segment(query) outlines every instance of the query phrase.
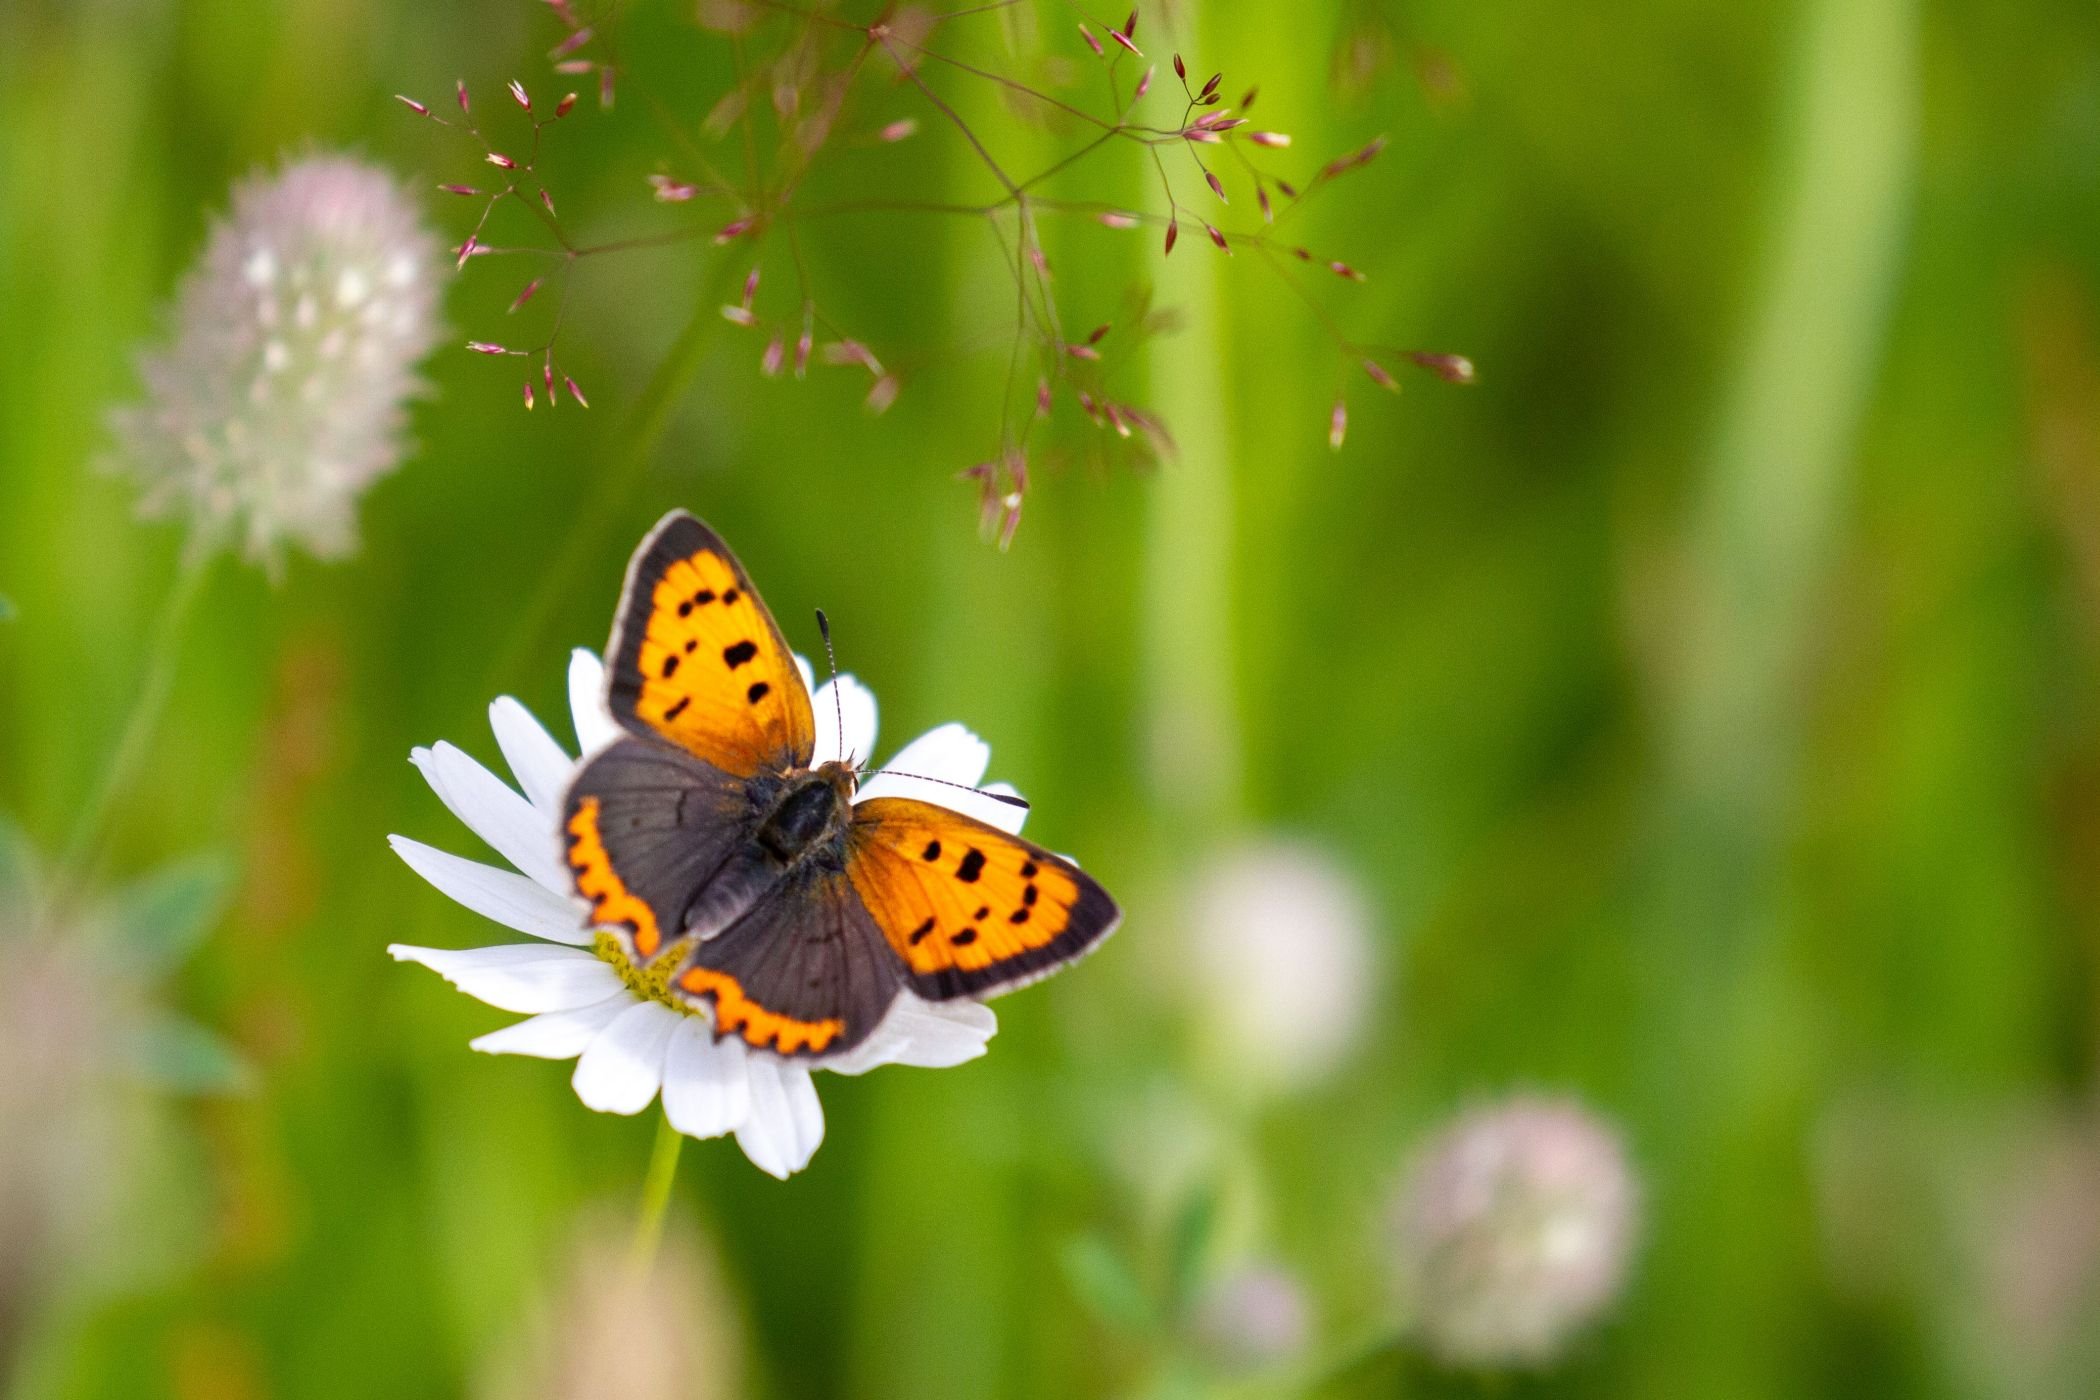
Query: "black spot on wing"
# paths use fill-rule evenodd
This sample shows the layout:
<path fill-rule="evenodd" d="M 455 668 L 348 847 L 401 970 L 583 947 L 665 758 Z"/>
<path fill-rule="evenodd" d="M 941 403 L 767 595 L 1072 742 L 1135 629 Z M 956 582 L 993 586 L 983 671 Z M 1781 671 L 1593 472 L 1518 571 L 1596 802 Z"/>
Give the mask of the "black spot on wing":
<path fill-rule="evenodd" d="M 769 683 L 762 681 L 752 684 L 747 691 L 747 699 L 750 703 L 755 705 L 770 692 L 771 688 Z"/>
<path fill-rule="evenodd" d="M 922 860 L 932 862 L 938 860 L 942 849 L 939 839 L 930 840 L 922 853 Z"/>
<path fill-rule="evenodd" d="M 987 860 L 983 852 L 973 847 L 966 854 L 957 868 L 957 878 L 966 883 L 974 883 L 979 879 Z"/>
<path fill-rule="evenodd" d="M 725 663 L 730 669 L 735 669 L 752 660 L 757 654 L 758 649 L 756 643 L 747 639 L 725 648 L 722 654 Z"/>

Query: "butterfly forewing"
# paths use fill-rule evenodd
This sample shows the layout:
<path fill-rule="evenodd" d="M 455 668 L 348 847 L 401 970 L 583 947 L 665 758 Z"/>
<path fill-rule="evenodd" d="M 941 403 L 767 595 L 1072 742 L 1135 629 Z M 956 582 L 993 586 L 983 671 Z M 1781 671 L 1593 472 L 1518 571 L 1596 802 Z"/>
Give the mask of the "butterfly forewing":
<path fill-rule="evenodd" d="M 874 798 L 857 805 L 848 838 L 847 869 L 853 885 L 905 970 L 908 983 L 920 996 L 936 999 L 987 995 L 1032 981 L 1079 957 L 1112 932 L 1121 914 L 1100 884 L 1067 861 L 1017 837 L 943 807 L 903 798 Z"/>
<path fill-rule="evenodd" d="M 610 644 L 608 700 L 618 722 L 638 735 L 660 737 L 729 773 L 748 778 L 764 769 L 808 765 L 815 740 L 809 692 L 773 619 L 738 562 L 718 536 L 685 512 L 672 512 L 651 531 L 632 559 Z"/>

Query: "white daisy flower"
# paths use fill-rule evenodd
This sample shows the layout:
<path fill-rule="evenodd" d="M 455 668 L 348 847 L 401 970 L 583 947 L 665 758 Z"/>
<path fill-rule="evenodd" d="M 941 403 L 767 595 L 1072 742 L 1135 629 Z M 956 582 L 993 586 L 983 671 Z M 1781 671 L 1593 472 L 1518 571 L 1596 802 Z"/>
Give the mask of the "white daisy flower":
<path fill-rule="evenodd" d="M 572 757 L 515 698 L 501 697 L 491 707 L 491 726 L 522 795 L 450 743 L 413 751 L 411 758 L 447 808 L 515 868 L 477 863 L 396 834 L 389 842 L 413 870 L 460 904 L 538 941 L 460 950 L 391 945 L 392 956 L 431 968 L 470 996 L 528 1018 L 470 1042 L 479 1051 L 578 1061 L 571 1082 L 584 1105 L 602 1112 L 638 1114 L 660 1096 L 670 1125 L 691 1138 L 733 1133 L 753 1164 L 782 1180 L 807 1165 L 824 1135 L 823 1114 L 810 1072 L 817 1067 L 854 1075 L 888 1063 L 944 1068 L 981 1056 L 997 1026 L 993 1011 L 973 1001 L 931 1002 L 902 991 L 882 1025 L 861 1045 L 837 1055 L 792 1059 L 749 1048 L 734 1035 L 716 1041 L 708 1012 L 658 999 L 609 934 L 591 930 L 588 903 L 574 894 L 562 853 L 562 800 L 578 763 L 622 733 L 604 704 L 604 669 L 597 655 L 579 648 L 569 669 L 570 700 L 581 757 Z M 855 800 L 904 795 L 949 807 L 1014 833 L 1027 813 L 984 794 L 1014 792 L 1003 783 L 974 792 L 989 763 L 989 746 L 962 725 L 950 723 L 921 735 L 860 784 Z M 874 696 L 848 674 L 815 690 L 816 764 L 870 754 L 878 715 Z"/>

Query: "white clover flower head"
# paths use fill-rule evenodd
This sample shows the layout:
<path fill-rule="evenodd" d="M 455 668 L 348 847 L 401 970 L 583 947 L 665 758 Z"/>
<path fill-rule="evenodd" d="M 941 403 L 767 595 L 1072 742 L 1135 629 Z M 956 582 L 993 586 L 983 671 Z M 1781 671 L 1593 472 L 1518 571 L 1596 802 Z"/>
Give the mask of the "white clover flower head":
<path fill-rule="evenodd" d="M 1415 1324 L 1428 1348 L 1446 1364 L 1487 1368 L 1544 1366 L 1559 1357 L 1571 1337 L 1605 1310 L 1621 1292 L 1636 1228 L 1637 1186 L 1617 1134 L 1577 1102 L 1522 1095 L 1465 1113 L 1435 1137 L 1415 1164 L 1397 1206 L 1400 1281 Z"/>
<path fill-rule="evenodd" d="M 1377 979 L 1366 904 L 1354 881 L 1327 854 L 1309 845 L 1272 838 L 1247 842 L 1219 853 L 1197 873 L 1189 903 L 1189 985 L 1205 1043 L 1228 1075 L 1253 1088 L 1287 1090 L 1311 1084 L 1337 1068 L 1360 1041 L 1373 1003 Z"/>
<path fill-rule="evenodd" d="M 236 543 L 248 558 L 274 565 L 287 542 L 324 558 L 345 555 L 355 543 L 355 502 L 372 481 L 396 467 L 404 451 L 405 403 L 421 386 L 414 370 L 436 339 L 440 268 L 437 239 L 424 226 L 416 205 L 388 172 L 347 156 L 312 156 L 237 184 L 230 214 L 214 224 L 205 251 L 179 289 L 166 340 L 140 359 L 145 399 L 114 414 L 115 466 L 141 481 L 143 514 L 187 516 L 201 549 Z"/>
<path fill-rule="evenodd" d="M 593 1210 L 577 1220 L 573 1243 L 552 1269 L 552 1287 L 528 1304 L 519 1323 L 484 1354 L 476 1395 L 487 1400 L 731 1400 L 745 1395 L 740 1319 L 711 1247 L 677 1219 L 645 1263 L 636 1260 L 617 1214 Z M 660 1321 L 636 1326 L 645 1317 Z"/>
<path fill-rule="evenodd" d="M 1228 1371 L 1253 1371 L 1287 1362 L 1302 1352 L 1311 1334 L 1311 1308 L 1302 1284 L 1291 1271 L 1274 1263 L 1251 1263 L 1231 1270 L 1207 1289 L 1196 1313 L 1196 1329 L 1208 1353 Z"/>
<path fill-rule="evenodd" d="M 467 908 L 541 941 L 462 950 L 391 946 L 393 957 L 429 966 L 472 997 L 530 1018 L 474 1040 L 478 1051 L 578 1061 L 571 1082 L 581 1101 L 599 1111 L 634 1115 L 661 1097 L 670 1125 L 695 1139 L 732 1133 L 752 1163 L 781 1179 L 806 1166 L 823 1137 L 824 1121 L 811 1070 L 858 1074 L 887 1063 L 944 1068 L 981 1056 L 997 1024 L 991 1009 L 971 1001 L 930 1002 L 903 990 L 870 1038 L 844 1053 L 796 1059 L 749 1047 L 735 1035 L 716 1040 L 709 1012 L 675 1001 L 625 962 L 616 940 L 590 928 L 590 905 L 574 893 L 563 853 L 563 800 L 578 763 L 516 700 L 504 696 L 491 705 L 491 727 L 523 795 L 449 743 L 415 751 L 411 757 L 448 809 L 516 868 L 505 870 L 470 861 L 401 836 L 389 838 L 398 854 L 426 880 Z M 860 784 L 853 800 L 904 795 L 952 808 L 1016 834 L 1027 812 L 985 794 L 1014 792 L 997 783 L 975 792 L 989 764 L 990 747 L 967 729 L 951 722 L 920 736 Z M 841 722 L 817 725 L 813 766 L 873 752 L 877 723 L 876 699 L 849 674 L 815 690 L 813 712 Z M 572 715 L 582 756 L 589 756 L 622 733 L 604 703 L 604 668 L 596 654 L 578 649 L 568 672 Z M 797 656 L 807 684 L 809 664 Z"/>

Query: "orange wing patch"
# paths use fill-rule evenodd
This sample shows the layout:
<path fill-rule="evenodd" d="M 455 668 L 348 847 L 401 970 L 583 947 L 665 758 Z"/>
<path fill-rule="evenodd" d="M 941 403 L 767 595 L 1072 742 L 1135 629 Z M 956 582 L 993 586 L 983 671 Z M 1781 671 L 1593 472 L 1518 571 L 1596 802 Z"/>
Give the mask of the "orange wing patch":
<path fill-rule="evenodd" d="M 936 998 L 991 994 L 1033 981 L 1080 956 L 1114 930 L 1121 913 L 1102 887 L 1074 865 L 1019 838 L 945 808 L 908 799 L 879 798 L 857 805 L 850 833 L 847 872 L 858 894 L 907 970 L 917 993 Z"/>
<path fill-rule="evenodd" d="M 611 659 L 609 698 L 614 713 L 628 728 L 660 736 L 730 773 L 747 777 L 767 766 L 806 766 L 813 751 L 814 729 L 810 697 L 779 630 L 739 564 L 718 537 L 689 515 L 674 511 L 643 542 L 633 559 L 608 655 Z"/>
<path fill-rule="evenodd" d="M 685 992 L 711 1000 L 717 1035 L 736 1033 L 752 1046 L 773 1049 L 784 1055 L 821 1053 L 846 1030 L 844 1021 L 833 1016 L 809 1022 L 771 1011 L 746 995 L 740 982 L 728 972 L 702 966 L 692 966 L 679 975 L 678 984 Z"/>
<path fill-rule="evenodd" d="M 599 825 L 600 803 L 597 797 L 584 797 L 567 823 L 570 840 L 568 858 L 578 892 L 591 902 L 594 924 L 627 928 L 639 963 L 645 964 L 656 956 L 662 945 L 661 927 L 648 903 L 631 893 L 616 871 L 603 842 Z"/>

